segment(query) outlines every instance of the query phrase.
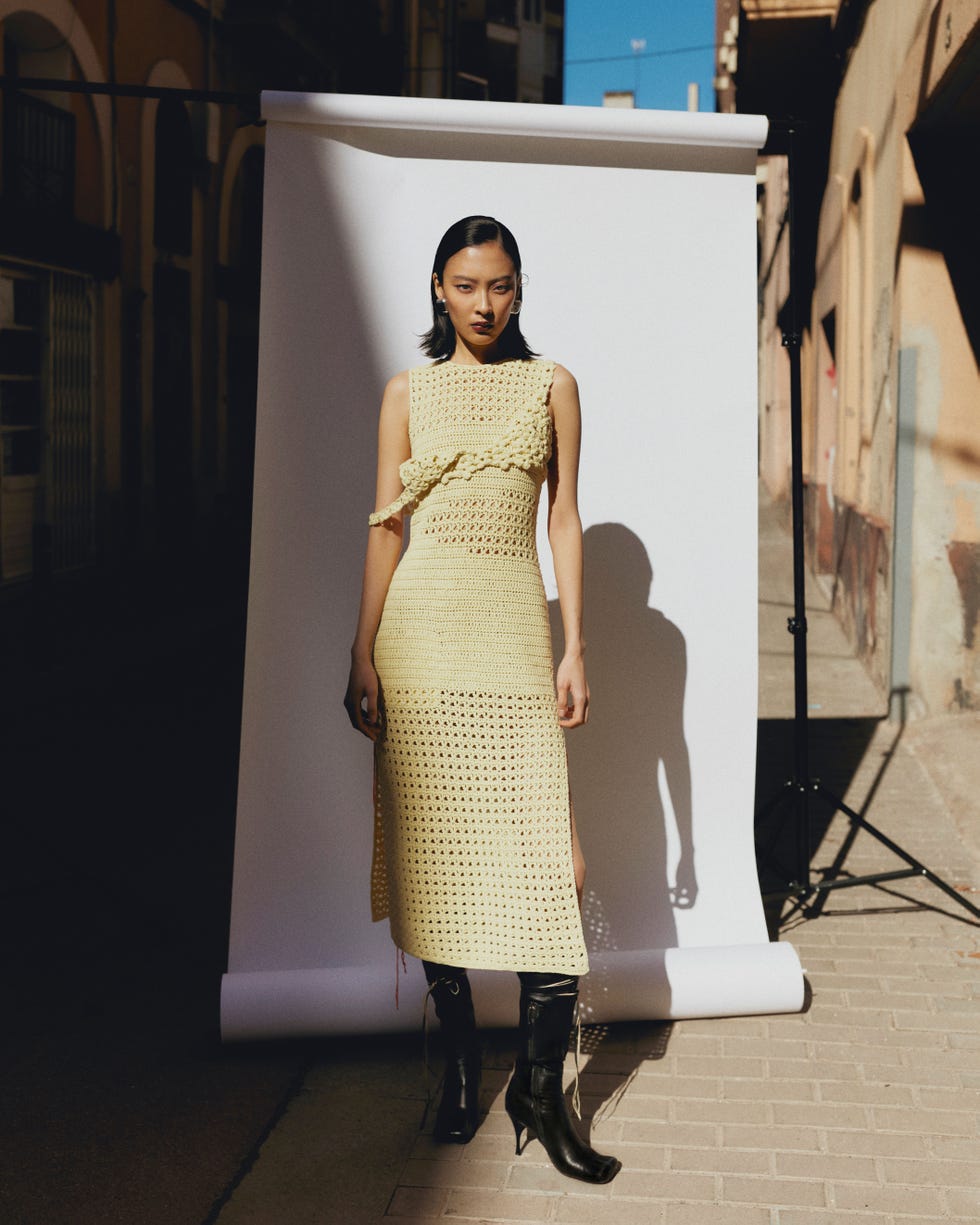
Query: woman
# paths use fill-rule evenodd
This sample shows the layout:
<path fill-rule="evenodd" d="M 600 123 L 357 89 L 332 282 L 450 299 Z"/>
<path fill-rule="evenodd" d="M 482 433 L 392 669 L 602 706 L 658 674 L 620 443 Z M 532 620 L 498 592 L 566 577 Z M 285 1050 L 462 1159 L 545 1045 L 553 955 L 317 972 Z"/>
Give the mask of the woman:
<path fill-rule="evenodd" d="M 396 946 L 422 959 L 449 1058 L 434 1134 L 443 1141 L 466 1143 L 477 1127 L 480 1061 L 467 968 L 516 969 L 521 979 L 520 1051 L 505 1101 L 521 1153 L 521 1132 L 536 1132 L 559 1171 L 588 1182 L 608 1182 L 621 1164 L 592 1150 L 575 1133 L 565 1107 L 561 1079 L 577 998 L 577 979 L 588 967 L 576 891 L 584 874 L 570 809 L 562 728 L 579 727 L 589 714 L 582 639 L 582 529 L 576 504 L 580 414 L 576 383 L 561 366 L 535 359 L 518 326 L 522 287 L 520 254 L 512 233 L 493 218 L 473 215 L 450 227 L 436 250 L 431 281 L 433 324 L 422 343 L 434 363 L 398 374 L 385 389 L 380 416 L 376 512 L 371 515 L 362 596 L 345 704 L 353 726 L 375 743 L 376 832 L 372 895 L 374 918 L 388 917 Z M 550 533 L 564 630 L 564 656 L 554 674 L 546 601 L 535 546 L 536 507 L 547 477 Z M 410 546 L 401 557 L 404 514 L 413 511 Z"/>

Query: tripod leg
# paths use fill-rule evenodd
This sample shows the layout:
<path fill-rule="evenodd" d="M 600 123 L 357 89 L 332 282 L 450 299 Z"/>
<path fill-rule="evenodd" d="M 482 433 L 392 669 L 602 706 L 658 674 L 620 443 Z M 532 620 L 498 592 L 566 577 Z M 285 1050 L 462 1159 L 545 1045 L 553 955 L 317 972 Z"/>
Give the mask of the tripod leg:
<path fill-rule="evenodd" d="M 975 905 L 859 814 L 848 806 L 821 784 L 815 783 L 815 790 L 842 812 L 851 822 L 870 834 L 911 867 L 911 871 L 900 873 L 905 876 L 916 874 L 922 876 L 971 913 L 975 918 L 980 918 L 980 908 Z M 819 884 L 817 888 L 824 890 L 836 887 L 844 887 L 859 883 L 871 883 L 876 880 L 896 879 L 896 873 L 886 873 L 854 880 L 830 881 Z"/>

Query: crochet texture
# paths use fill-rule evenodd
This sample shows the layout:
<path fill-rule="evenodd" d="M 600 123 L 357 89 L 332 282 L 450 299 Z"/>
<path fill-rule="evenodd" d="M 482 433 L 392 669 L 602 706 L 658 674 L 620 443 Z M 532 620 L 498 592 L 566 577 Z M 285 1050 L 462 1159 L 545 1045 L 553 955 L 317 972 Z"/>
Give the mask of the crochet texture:
<path fill-rule="evenodd" d="M 419 958 L 463 967 L 582 974 L 588 965 L 574 883 L 565 745 L 557 718 L 549 621 L 535 540 L 537 506 L 551 448 L 552 424 L 547 405 L 555 364 L 541 361 L 515 361 L 478 367 L 447 362 L 410 371 L 410 458 L 400 469 L 404 490 L 397 500 L 369 517 L 375 526 L 403 508 L 413 512 L 410 542 L 391 582 L 373 654 L 383 693 L 385 726 L 375 749 L 375 849 L 372 879 L 372 917 L 388 917 L 396 945 Z"/>

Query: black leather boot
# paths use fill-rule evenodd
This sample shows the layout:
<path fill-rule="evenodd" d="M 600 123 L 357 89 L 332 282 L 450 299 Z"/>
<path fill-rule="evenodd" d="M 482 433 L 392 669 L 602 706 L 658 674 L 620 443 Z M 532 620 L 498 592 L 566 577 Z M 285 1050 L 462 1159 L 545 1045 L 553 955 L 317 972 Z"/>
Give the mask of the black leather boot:
<path fill-rule="evenodd" d="M 478 1126 L 481 1058 L 476 1032 L 475 1018 L 469 981 L 465 970 L 424 962 L 427 979 L 439 1021 L 446 1062 L 441 1099 L 437 1112 L 433 1135 L 437 1141 L 464 1144 L 472 1138 Z"/>
<path fill-rule="evenodd" d="M 564 1175 L 591 1183 L 610 1182 L 622 1167 L 617 1158 L 599 1154 L 578 1136 L 569 1117 L 562 1088 L 562 1073 L 570 1037 L 578 994 L 577 979 L 556 975 L 522 974 L 520 1040 L 517 1064 L 506 1094 L 505 1106 L 515 1130 L 517 1154 L 522 1153 L 521 1134 L 526 1129 L 540 1140 L 555 1168 Z"/>

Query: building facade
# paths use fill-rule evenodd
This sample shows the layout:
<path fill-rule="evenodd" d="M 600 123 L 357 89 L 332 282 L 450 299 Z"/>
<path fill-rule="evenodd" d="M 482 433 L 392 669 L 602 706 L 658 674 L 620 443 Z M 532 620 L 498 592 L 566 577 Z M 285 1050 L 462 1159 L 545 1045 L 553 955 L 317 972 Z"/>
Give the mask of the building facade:
<path fill-rule="evenodd" d="M 563 87 L 564 0 L 408 0 L 405 27 L 408 56 L 403 91 L 406 95 L 481 99 L 503 101 L 562 103 Z"/>
<path fill-rule="evenodd" d="M 980 146 L 980 4 L 975 0 L 888 0 L 817 3 L 806 0 L 719 0 L 718 107 L 794 120 L 795 205 L 800 261 L 796 299 L 802 332 L 803 428 L 807 544 L 811 563 L 833 594 L 835 611 L 883 694 L 909 689 L 914 712 L 935 713 L 980 707 L 980 424 L 978 251 L 975 194 L 960 174 Z M 789 376 L 782 338 L 789 292 L 786 123 L 776 125 L 760 170 L 760 468 L 772 494 L 786 498 L 789 487 Z"/>
<path fill-rule="evenodd" d="M 133 558 L 206 556 L 230 525 L 246 532 L 254 430 L 263 149 L 256 102 L 262 88 L 561 101 L 561 3 L 543 0 L 383 0 L 363 4 L 310 0 L 275 5 L 243 0 L 0 0 L 0 29 L 4 58 L 0 122 L 0 597 L 14 593 L 28 580 L 121 566 Z M 147 87 L 160 96 L 132 97 L 80 90 L 105 83 Z M 179 91 L 232 92 L 238 100 L 196 100 Z"/>

